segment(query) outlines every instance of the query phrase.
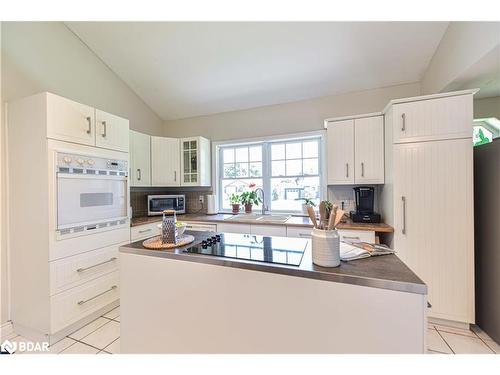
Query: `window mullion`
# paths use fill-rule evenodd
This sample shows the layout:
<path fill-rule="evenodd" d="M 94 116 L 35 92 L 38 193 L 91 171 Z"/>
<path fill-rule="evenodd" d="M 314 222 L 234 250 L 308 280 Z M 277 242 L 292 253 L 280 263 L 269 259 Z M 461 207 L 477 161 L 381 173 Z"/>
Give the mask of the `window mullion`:
<path fill-rule="evenodd" d="M 271 206 L 271 183 L 270 179 L 271 171 L 271 159 L 270 144 L 266 142 L 263 144 L 262 151 L 263 152 L 262 159 L 263 162 L 262 166 L 262 170 L 263 188 L 265 195 L 264 205 L 270 210 Z"/>

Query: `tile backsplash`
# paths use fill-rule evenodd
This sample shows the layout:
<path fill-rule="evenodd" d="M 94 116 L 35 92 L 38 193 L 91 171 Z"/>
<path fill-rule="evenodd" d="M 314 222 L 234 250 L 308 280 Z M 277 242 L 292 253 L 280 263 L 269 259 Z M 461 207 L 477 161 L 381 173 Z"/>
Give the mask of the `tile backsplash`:
<path fill-rule="evenodd" d="M 147 195 L 174 194 L 184 194 L 186 198 L 186 213 L 206 213 L 206 201 L 207 203 L 206 195 L 212 194 L 212 190 L 211 187 L 204 188 L 200 187 L 172 188 L 146 187 L 131 187 L 130 192 L 130 198 L 132 210 L 132 217 L 138 217 L 147 216 L 148 212 L 147 201 Z M 200 195 L 204 196 L 204 205 L 202 206 L 199 202 L 199 197 Z"/>
<path fill-rule="evenodd" d="M 344 209 L 346 212 L 355 211 L 355 201 L 353 188 L 360 185 L 336 185 L 334 186 L 328 186 L 328 198 L 331 202 L 339 207 L 341 207 L 342 202 L 344 202 Z M 379 202 L 380 190 L 379 186 L 373 185 L 375 187 L 374 206 L 374 211 L 379 213 L 378 202 Z"/>

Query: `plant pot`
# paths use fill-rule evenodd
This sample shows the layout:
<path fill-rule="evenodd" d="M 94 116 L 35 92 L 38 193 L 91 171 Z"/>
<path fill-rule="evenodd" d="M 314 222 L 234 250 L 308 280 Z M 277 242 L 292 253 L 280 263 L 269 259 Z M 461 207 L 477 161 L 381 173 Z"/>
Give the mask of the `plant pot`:
<path fill-rule="evenodd" d="M 340 238 L 337 230 L 321 230 L 313 227 L 312 234 L 312 262 L 317 265 L 324 267 L 336 267 L 340 266 Z"/>
<path fill-rule="evenodd" d="M 232 204 L 232 213 L 234 214 L 238 214 L 240 210 L 240 204 Z"/>
<path fill-rule="evenodd" d="M 251 213 L 252 211 L 252 209 L 253 205 L 251 204 L 245 204 L 245 213 Z"/>

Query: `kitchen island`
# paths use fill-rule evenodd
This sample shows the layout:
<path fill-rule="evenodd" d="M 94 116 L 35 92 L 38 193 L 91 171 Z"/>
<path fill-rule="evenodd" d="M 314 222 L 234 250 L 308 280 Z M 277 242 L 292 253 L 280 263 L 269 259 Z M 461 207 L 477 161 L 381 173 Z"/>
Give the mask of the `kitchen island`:
<path fill-rule="evenodd" d="M 394 255 L 375 257 L 343 263 L 338 268 L 324 268 L 312 264 L 310 241 L 305 239 L 235 235 L 227 235 L 225 252 L 229 252 L 229 242 L 239 242 L 241 247 L 250 248 L 257 254 L 262 250 L 263 258 L 251 260 L 187 253 L 183 251 L 212 234 L 192 232 L 196 242 L 183 248 L 161 251 L 144 249 L 140 240 L 120 248 L 121 304 L 121 344 L 123 353 L 423 353 L 425 348 L 427 289 L 424 283 Z M 285 249 L 303 249 L 299 265 L 263 262 L 275 253 L 275 258 Z"/>

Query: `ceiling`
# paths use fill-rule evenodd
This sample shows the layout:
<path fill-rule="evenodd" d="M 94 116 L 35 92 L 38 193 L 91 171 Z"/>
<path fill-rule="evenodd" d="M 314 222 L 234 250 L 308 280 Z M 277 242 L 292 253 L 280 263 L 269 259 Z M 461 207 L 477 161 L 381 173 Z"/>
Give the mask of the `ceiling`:
<path fill-rule="evenodd" d="M 85 43 L 164 120 L 169 120 L 237 110 L 300 100 L 323 96 L 420 81 L 447 27 L 448 22 L 272 22 L 268 23 L 246 22 L 187 22 L 66 22 L 67 26 Z"/>

